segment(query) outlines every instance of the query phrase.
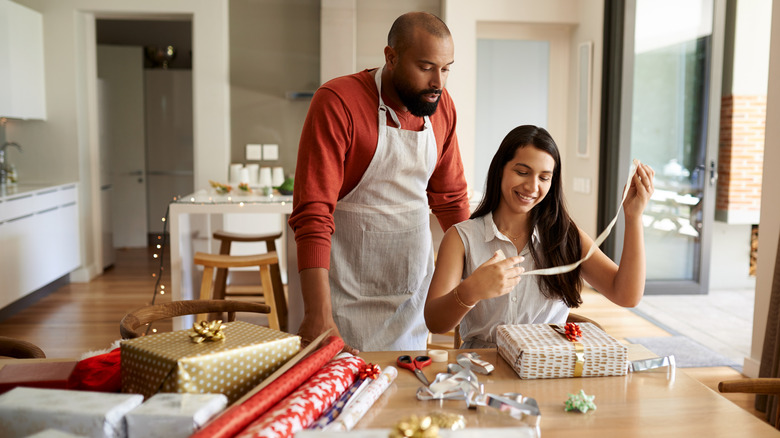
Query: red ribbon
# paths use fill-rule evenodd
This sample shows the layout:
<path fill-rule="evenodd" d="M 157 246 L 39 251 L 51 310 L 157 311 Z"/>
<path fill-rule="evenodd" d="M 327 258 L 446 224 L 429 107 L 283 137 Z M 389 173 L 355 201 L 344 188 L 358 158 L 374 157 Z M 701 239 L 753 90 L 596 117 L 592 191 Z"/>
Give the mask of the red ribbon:
<path fill-rule="evenodd" d="M 378 377 L 381 372 L 380 367 L 376 364 L 368 363 L 360 367 L 358 375 L 360 379 L 364 379 L 368 378 L 374 380 Z"/>
<path fill-rule="evenodd" d="M 578 337 L 582 337 L 582 333 L 581 329 L 578 324 L 574 323 L 567 323 L 565 326 L 565 335 L 567 339 L 571 342 L 576 342 Z"/>

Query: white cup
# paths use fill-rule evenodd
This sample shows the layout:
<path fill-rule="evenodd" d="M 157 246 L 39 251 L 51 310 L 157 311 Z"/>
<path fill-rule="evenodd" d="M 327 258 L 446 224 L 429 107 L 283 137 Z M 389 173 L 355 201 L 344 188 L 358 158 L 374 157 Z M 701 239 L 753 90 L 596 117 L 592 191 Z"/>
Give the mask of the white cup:
<path fill-rule="evenodd" d="M 271 168 L 267 167 L 261 167 L 259 170 L 258 186 L 263 187 L 272 187 L 272 181 Z"/>
<path fill-rule="evenodd" d="M 229 184 L 236 184 L 240 181 L 241 175 L 241 171 L 244 165 L 235 163 L 230 165 L 229 178 Z"/>
<path fill-rule="evenodd" d="M 250 164 L 246 165 L 247 170 L 248 168 L 249 174 L 249 184 L 252 185 L 257 185 L 258 183 L 259 164 Z"/>
<path fill-rule="evenodd" d="M 275 167 L 273 168 L 272 177 L 272 183 L 273 187 L 277 187 L 281 186 L 284 182 L 285 178 L 283 168 L 281 167 Z"/>
<path fill-rule="evenodd" d="M 238 182 L 245 184 L 249 184 L 250 182 L 250 176 L 249 169 L 245 167 L 240 170 L 240 181 Z"/>

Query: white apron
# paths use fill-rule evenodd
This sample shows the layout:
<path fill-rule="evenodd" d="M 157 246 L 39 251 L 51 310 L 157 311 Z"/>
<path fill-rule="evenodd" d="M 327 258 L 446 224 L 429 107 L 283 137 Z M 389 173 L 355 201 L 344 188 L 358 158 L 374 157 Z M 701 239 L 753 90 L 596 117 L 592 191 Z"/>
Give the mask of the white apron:
<path fill-rule="evenodd" d="M 433 270 L 433 251 L 426 188 L 436 165 L 437 147 L 431 123 L 426 115 L 423 131 L 402 130 L 396 113 L 382 101 L 381 90 L 382 67 L 374 74 L 379 96 L 377 148 L 373 158 L 361 180 L 353 190 L 337 203 L 334 213 L 335 231 L 332 237 L 330 279 L 333 316 L 341 335 L 347 344 L 362 351 L 397 350 L 425 350 L 428 332 L 424 322 L 423 309 Z M 397 128 L 386 126 L 388 112 Z"/>

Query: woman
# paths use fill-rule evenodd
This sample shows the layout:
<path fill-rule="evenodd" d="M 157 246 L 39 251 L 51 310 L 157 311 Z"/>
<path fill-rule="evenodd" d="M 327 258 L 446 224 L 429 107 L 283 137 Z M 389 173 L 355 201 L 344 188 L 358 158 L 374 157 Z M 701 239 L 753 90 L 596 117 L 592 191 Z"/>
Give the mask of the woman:
<path fill-rule="evenodd" d="M 594 241 L 575 225 L 565 207 L 561 178 L 561 163 L 558 147 L 545 129 L 526 125 L 513 129 L 503 140 L 490 165 L 484 198 L 470 219 L 451 228 L 446 232 L 439 249 L 435 270 L 426 301 L 424 314 L 428 328 L 432 333 L 443 333 L 453 329 L 459 322 L 463 348 L 495 348 L 495 329 L 502 324 L 541 323 L 565 323 L 569 310 L 580 305 L 583 280 L 616 304 L 626 307 L 636 306 L 643 295 L 646 276 L 642 218 L 642 213 L 653 192 L 653 169 L 640 163 L 632 180 L 623 206 L 625 217 L 625 235 L 620 267 L 597 248 L 590 258 L 569 273 L 546 276 L 520 276 L 525 271 L 574 263 L 584 257 Z"/>

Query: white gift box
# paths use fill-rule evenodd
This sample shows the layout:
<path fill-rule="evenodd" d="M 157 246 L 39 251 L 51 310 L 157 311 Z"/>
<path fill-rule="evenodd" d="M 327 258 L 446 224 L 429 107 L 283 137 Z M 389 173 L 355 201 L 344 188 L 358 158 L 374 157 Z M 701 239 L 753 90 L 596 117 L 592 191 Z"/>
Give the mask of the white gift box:
<path fill-rule="evenodd" d="M 49 429 L 54 429 L 88 437 L 126 438 L 125 414 L 143 402 L 143 396 L 136 394 L 126 394 L 18 387 L 0 396 L 0 427 L 3 437 L 25 437 Z"/>
<path fill-rule="evenodd" d="M 86 438 L 82 435 L 77 435 L 55 429 L 46 429 L 46 430 L 36 433 L 27 437 L 28 438 Z"/>
<path fill-rule="evenodd" d="M 193 394 L 171 393 L 158 393 L 150 398 L 140 406 L 129 412 L 126 417 L 127 424 L 128 438 L 146 438 L 156 436 L 171 438 L 188 437 L 201 427 L 215 415 L 227 407 L 228 398 L 222 394 Z"/>

